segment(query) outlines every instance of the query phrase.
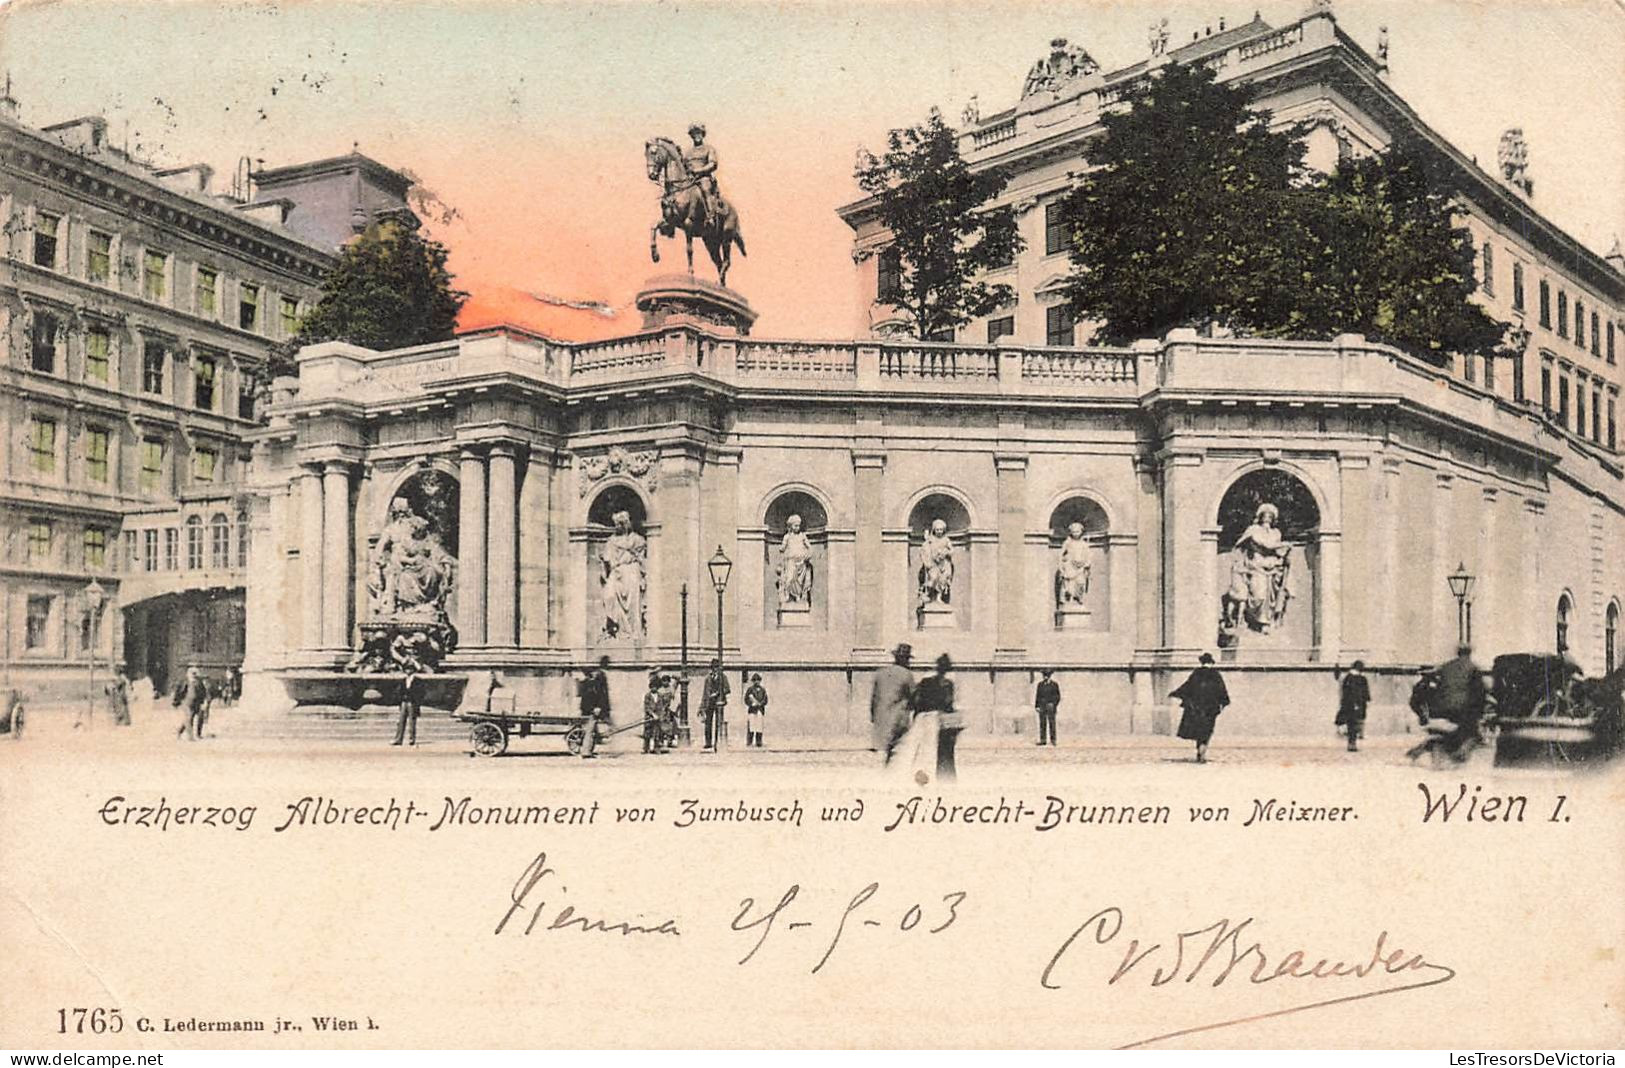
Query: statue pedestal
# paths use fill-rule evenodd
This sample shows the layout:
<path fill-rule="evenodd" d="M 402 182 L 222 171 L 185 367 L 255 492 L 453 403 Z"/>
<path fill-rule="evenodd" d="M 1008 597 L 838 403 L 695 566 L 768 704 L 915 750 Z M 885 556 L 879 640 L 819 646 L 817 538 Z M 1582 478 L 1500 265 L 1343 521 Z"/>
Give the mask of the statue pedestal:
<path fill-rule="evenodd" d="M 956 618 L 953 606 L 937 602 L 927 604 L 922 607 L 919 614 L 921 630 L 938 629 L 953 629 L 956 625 Z"/>
<path fill-rule="evenodd" d="M 652 330 L 673 325 L 696 325 L 720 332 L 747 336 L 758 315 L 742 295 L 726 287 L 702 280 L 690 274 L 674 274 L 650 278 L 636 298 L 636 306 L 643 315 L 643 329 Z"/>
<path fill-rule="evenodd" d="M 1084 630 L 1090 627 L 1093 612 L 1085 606 L 1076 604 L 1067 604 L 1057 608 L 1055 615 L 1057 628 L 1061 630 Z"/>
<path fill-rule="evenodd" d="M 793 604 L 791 605 L 781 605 L 778 611 L 778 623 L 781 628 L 810 628 L 812 624 L 812 614 L 809 606 Z"/>

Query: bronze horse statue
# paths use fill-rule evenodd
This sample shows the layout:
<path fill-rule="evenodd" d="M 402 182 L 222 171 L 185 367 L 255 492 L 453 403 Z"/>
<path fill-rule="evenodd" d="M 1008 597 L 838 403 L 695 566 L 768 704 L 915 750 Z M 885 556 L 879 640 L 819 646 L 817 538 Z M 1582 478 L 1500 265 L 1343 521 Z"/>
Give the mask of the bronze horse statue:
<path fill-rule="evenodd" d="M 693 241 L 696 236 L 702 240 L 717 270 L 720 284 L 725 285 L 730 264 L 732 245 L 737 244 L 742 255 L 746 253 L 737 212 L 719 193 L 714 197 L 721 210 L 713 216 L 697 180 L 689 174 L 680 149 L 669 139 L 657 137 L 646 142 L 645 150 L 648 178 L 662 184 L 661 217 L 651 229 L 651 259 L 658 264 L 660 257 L 656 242 L 658 236 L 673 237 L 680 228 L 685 235 L 688 271 L 693 274 Z"/>

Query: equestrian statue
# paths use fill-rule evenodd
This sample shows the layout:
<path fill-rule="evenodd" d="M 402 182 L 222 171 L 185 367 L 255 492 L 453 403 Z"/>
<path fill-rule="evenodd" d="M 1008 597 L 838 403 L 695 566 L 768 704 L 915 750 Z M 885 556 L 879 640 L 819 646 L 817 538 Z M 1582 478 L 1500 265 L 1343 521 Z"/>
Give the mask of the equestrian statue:
<path fill-rule="evenodd" d="M 656 137 L 646 142 L 645 150 L 648 178 L 662 185 L 661 218 L 651 229 L 651 261 L 659 263 L 657 236 L 674 237 L 679 229 L 685 234 L 688 271 L 693 274 L 693 239 L 701 238 L 717 270 L 720 283 L 725 287 L 734 243 L 742 255 L 746 252 L 736 210 L 718 191 L 715 176 L 718 158 L 714 147 L 705 142 L 706 129 L 697 122 L 688 128 L 693 145 L 685 150 L 667 138 Z"/>

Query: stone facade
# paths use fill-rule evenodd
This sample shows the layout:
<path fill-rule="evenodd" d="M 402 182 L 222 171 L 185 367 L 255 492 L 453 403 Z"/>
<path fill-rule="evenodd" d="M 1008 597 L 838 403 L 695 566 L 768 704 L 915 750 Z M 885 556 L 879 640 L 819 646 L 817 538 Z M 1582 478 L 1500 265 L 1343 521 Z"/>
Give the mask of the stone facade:
<path fill-rule="evenodd" d="M 242 656 L 242 570 L 189 563 L 184 540 L 189 520 L 225 517 L 235 551 L 241 507 L 232 497 L 247 472 L 246 434 L 262 420 L 260 384 L 267 355 L 291 336 L 298 318 L 317 298 L 322 276 L 335 260 L 336 242 L 303 237 L 299 188 L 270 184 L 253 200 L 211 192 L 208 166 L 154 170 L 109 143 L 105 121 L 90 117 L 35 130 L 16 121 L 16 102 L 0 98 L 0 354 L 0 525 L 3 529 L 0 654 L 8 684 L 20 685 L 34 702 L 81 693 L 92 652 L 102 669 L 124 661 L 127 628 L 161 628 L 134 637 L 138 649 L 125 665 L 137 676 L 168 669 L 149 654 L 158 647 L 220 670 Z M 354 194 L 361 174 L 383 169 L 362 157 L 349 157 L 349 176 L 337 180 L 340 160 L 322 163 L 324 213 L 335 199 L 334 183 Z M 96 619 L 85 594 L 93 579 L 107 595 Z M 200 634 L 207 642 L 196 649 L 162 635 Z M 397 196 L 384 205 L 374 189 L 369 208 L 403 207 L 395 185 Z M 176 554 L 164 553 L 169 530 L 178 538 Z"/>
<path fill-rule="evenodd" d="M 1567 643 L 1579 662 L 1598 672 L 1625 587 L 1625 563 L 1604 548 L 1625 538 L 1625 498 L 1617 459 L 1499 396 L 1357 335 L 1322 344 L 1203 339 L 1184 331 L 1128 349 L 774 341 L 731 336 L 688 324 L 602 342 L 566 345 L 514 329 L 481 330 L 444 345 L 381 353 L 334 344 L 303 351 L 298 382 L 284 381 L 255 447 L 247 673 L 260 694 L 281 698 L 278 674 L 342 664 L 367 601 L 363 568 L 392 501 L 430 471 L 441 486 L 443 539 L 458 559 L 450 610 L 461 635 L 447 671 L 498 670 L 524 705 L 570 708 L 569 669 L 610 654 L 616 708 L 634 709 L 646 667 L 678 662 L 685 585 L 691 661 L 703 661 L 717 645 L 717 603 L 705 566 L 719 546 L 734 565 L 722 602 L 722 642 L 730 669 L 761 670 L 772 693 L 776 735 L 860 735 L 867 730 L 868 672 L 905 639 L 923 659 L 950 653 L 973 729 L 1005 732 L 1027 725 L 1038 668 L 1058 668 L 1064 731 L 1170 732 L 1166 692 L 1202 651 L 1221 647 L 1220 616 L 1239 534 L 1264 498 L 1277 504 L 1289 559 L 1285 615 L 1267 634 L 1242 626 L 1220 652 L 1237 703 L 1225 729 L 1259 734 L 1329 730 L 1339 669 L 1358 657 L 1372 667 L 1377 730 L 1404 724 L 1403 699 L 1417 666 L 1449 656 L 1457 637 L 1456 607 L 1444 578 L 1461 563 L 1478 576 L 1472 626 L 1480 654 L 1553 649 L 1560 601 L 1568 598 Z M 646 544 L 645 627 L 610 634 L 604 625 L 603 548 L 621 511 Z M 801 516 L 814 572 L 808 618 L 785 619 L 775 588 L 779 546 L 790 514 Z M 954 560 L 951 601 L 930 613 L 919 597 L 922 542 L 932 521 L 943 521 Z M 1090 583 L 1077 612 L 1061 613 L 1056 578 L 1062 544 L 1077 522 L 1089 547 Z"/>
<path fill-rule="evenodd" d="M 1084 167 L 1083 147 L 1102 130 L 1100 115 L 1118 104 L 1126 87 L 1167 63 L 1203 64 L 1216 69 L 1218 81 L 1250 83 L 1277 128 L 1306 127 L 1307 163 L 1328 172 L 1343 155 L 1380 152 L 1399 135 L 1411 136 L 1434 152 L 1457 183 L 1462 224 L 1470 230 L 1479 253 L 1477 297 L 1495 317 L 1526 329 L 1529 339 L 1519 359 L 1454 358 L 1455 376 L 1513 402 L 1540 404 L 1552 425 L 1614 452 L 1620 447 L 1620 391 L 1625 382 L 1618 352 L 1625 339 L 1625 259 L 1617 242 L 1606 257 L 1593 252 L 1542 216 L 1524 165 L 1492 174 L 1439 135 L 1397 94 L 1387 79 L 1386 45 L 1370 52 L 1341 31 L 1329 6 L 1316 4 L 1299 20 L 1278 28 L 1259 20 L 1201 35 L 1168 50 L 1166 34 L 1153 33 L 1150 58 L 1111 72 L 1065 63 L 1069 77 L 1029 82 L 1016 105 L 994 114 L 968 109 L 959 143 L 972 168 L 1002 168 L 1011 178 L 1000 202 L 1014 207 L 1027 249 L 989 279 L 1013 286 L 1017 302 L 959 329 L 957 340 L 976 343 L 1002 333 L 1026 345 L 1087 343 L 1092 328 L 1067 318 L 1061 284 L 1071 269 L 1065 233 L 1050 223 Z M 875 217 L 873 201 L 863 200 L 838 209 L 852 230 L 856 278 L 854 324 L 857 335 L 882 334 L 896 325 L 895 309 L 877 300 L 889 236 Z M 1038 65 L 1045 70 L 1056 65 L 1048 56 Z"/>

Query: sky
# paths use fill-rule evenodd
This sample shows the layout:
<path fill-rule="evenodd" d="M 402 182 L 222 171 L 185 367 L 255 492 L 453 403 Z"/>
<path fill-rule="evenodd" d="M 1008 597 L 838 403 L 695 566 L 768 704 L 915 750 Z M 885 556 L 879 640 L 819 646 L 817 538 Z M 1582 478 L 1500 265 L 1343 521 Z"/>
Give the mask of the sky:
<path fill-rule="evenodd" d="M 750 255 L 735 259 L 729 282 L 761 312 L 757 336 L 839 338 L 857 333 L 850 232 L 834 209 L 858 196 L 851 172 L 859 145 L 880 146 L 888 129 L 920 121 L 934 104 L 953 120 L 973 93 L 986 115 L 1014 103 L 1026 71 L 1055 35 L 1080 43 L 1109 71 L 1146 57 L 1147 24 L 1167 16 L 1175 45 L 1207 26 L 1242 24 L 1256 10 L 1276 26 L 1300 16 L 1308 0 L 1150 3 L 900 0 L 888 2 L 522 3 L 513 0 L 0 0 L 0 71 L 9 72 L 24 122 L 37 125 L 98 113 L 133 151 L 164 166 L 207 161 L 225 182 L 242 155 L 276 166 L 359 150 L 414 175 L 458 215 L 429 229 L 450 247 L 458 283 L 490 302 L 533 291 L 625 308 L 646 278 L 682 265 L 681 241 L 662 241 L 662 264 L 649 263 L 648 233 L 657 216 L 658 190 L 644 173 L 643 142 L 657 134 L 681 140 L 690 121 L 704 121 L 720 157 L 719 182 L 739 211 Z M 1625 5 L 1616 0 L 1333 1 L 1343 31 L 1373 50 L 1379 26 L 1389 26 L 1391 83 L 1434 129 L 1491 167 L 1503 128 L 1524 127 L 1539 208 L 1599 254 L 1625 233 Z M 711 270 L 699 248 L 697 270 Z"/>

